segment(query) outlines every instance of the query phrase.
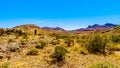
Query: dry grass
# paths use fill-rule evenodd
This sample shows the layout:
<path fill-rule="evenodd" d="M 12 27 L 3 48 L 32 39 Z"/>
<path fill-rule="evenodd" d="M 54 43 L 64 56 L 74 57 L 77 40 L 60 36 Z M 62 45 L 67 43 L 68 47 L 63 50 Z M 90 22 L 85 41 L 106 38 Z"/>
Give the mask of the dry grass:
<path fill-rule="evenodd" d="M 27 44 L 24 44 L 28 47 L 21 48 L 20 51 L 21 52 L 13 52 L 15 53 L 7 51 L 6 50 L 5 46 L 6 47 L 11 45 L 9 44 L 16 44 L 20 45 L 20 40 L 22 40 L 22 37 L 20 37 L 16 39 L 14 35 L 6 36 L 4 36 L 0 37 L 0 48 L 2 48 L 3 49 L 5 54 L 11 56 L 11 58 L 10 59 L 6 58 L 6 56 L 2 59 L 0 59 L 0 63 L 8 62 L 9 64 L 9 68 L 61 68 L 59 67 L 66 68 L 88 68 L 91 64 L 100 61 L 98 62 L 107 61 L 112 62 L 117 65 L 120 65 L 120 56 L 117 52 L 117 54 L 113 54 L 105 56 L 101 55 L 89 54 L 88 52 L 83 45 L 79 43 L 75 43 L 74 45 L 71 45 L 71 47 L 67 47 L 64 42 L 65 42 L 65 39 L 58 39 L 60 40 L 60 44 L 58 44 L 66 48 L 70 53 L 67 53 L 64 58 L 64 61 L 60 62 L 61 63 L 51 64 L 52 58 L 50 58 L 50 56 L 54 51 L 54 50 L 57 45 L 55 45 L 49 44 L 54 38 L 54 37 L 49 36 L 49 33 L 51 32 L 42 33 L 42 31 L 37 31 L 43 35 L 36 35 L 36 36 L 32 34 L 28 37 L 29 39 L 27 40 Z M 48 45 L 45 46 L 44 49 L 37 49 L 39 50 L 39 54 L 35 56 L 27 56 L 26 54 L 28 50 L 36 46 L 36 42 L 38 42 L 40 38 L 40 36 L 44 36 L 44 40 L 46 40 L 47 41 Z M 8 40 L 11 39 L 11 38 L 15 40 L 15 42 L 8 43 Z M 90 36 L 86 34 L 85 36 L 83 38 L 87 36 Z M 32 31 L 28 32 L 31 33 L 31 32 Z M 81 36 L 83 35 L 78 35 Z"/>

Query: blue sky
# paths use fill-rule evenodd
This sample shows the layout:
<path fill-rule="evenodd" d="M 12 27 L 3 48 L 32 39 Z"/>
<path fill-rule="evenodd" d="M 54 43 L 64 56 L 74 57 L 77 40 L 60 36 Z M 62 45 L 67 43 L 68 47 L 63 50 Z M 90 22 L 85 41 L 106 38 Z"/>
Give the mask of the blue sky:
<path fill-rule="evenodd" d="M 1 0 L 0 3 L 0 27 L 12 27 L 17 25 L 26 24 L 35 24 L 40 26 L 41 27 L 45 26 L 54 27 L 58 27 L 58 26 L 68 30 L 80 28 L 87 27 L 88 25 L 97 24 L 104 24 L 108 22 L 109 23 L 119 24 L 120 22 L 120 0 Z"/>

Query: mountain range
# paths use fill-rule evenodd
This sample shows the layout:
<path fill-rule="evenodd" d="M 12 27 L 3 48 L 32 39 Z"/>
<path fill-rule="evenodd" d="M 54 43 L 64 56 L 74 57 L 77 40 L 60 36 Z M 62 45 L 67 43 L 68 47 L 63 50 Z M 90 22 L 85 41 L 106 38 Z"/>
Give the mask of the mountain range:
<path fill-rule="evenodd" d="M 69 31 L 90 31 L 99 30 L 103 30 L 117 26 L 116 24 L 108 23 L 107 23 L 103 25 L 96 24 L 92 25 L 90 25 L 86 28 L 83 28 L 72 30 Z M 27 25 L 22 25 L 14 27 L 14 28 L 18 28 L 22 29 L 20 28 L 28 30 L 30 29 L 41 29 L 51 31 L 60 31 L 58 32 L 64 31 L 68 31 L 60 27 L 42 27 L 40 28 L 40 27 L 33 24 L 25 24 Z"/>
<path fill-rule="evenodd" d="M 107 23 L 103 25 L 95 24 L 91 26 L 90 24 L 87 28 L 83 28 L 77 29 L 74 31 L 89 31 L 98 30 L 102 30 L 110 28 L 117 26 L 116 24 L 108 23 Z"/>
<path fill-rule="evenodd" d="M 71 31 L 89 31 L 98 30 L 102 30 L 106 29 L 117 26 L 116 24 L 108 23 L 107 23 L 103 25 L 96 24 L 92 25 L 90 25 L 86 28 L 82 28 L 73 30 Z M 58 30 L 61 31 L 66 31 L 66 30 L 60 27 L 43 27 L 42 29 L 51 31 L 55 31 L 53 30 L 58 31 Z"/>
<path fill-rule="evenodd" d="M 42 27 L 43 30 L 55 31 L 64 31 L 66 30 L 60 27 Z"/>

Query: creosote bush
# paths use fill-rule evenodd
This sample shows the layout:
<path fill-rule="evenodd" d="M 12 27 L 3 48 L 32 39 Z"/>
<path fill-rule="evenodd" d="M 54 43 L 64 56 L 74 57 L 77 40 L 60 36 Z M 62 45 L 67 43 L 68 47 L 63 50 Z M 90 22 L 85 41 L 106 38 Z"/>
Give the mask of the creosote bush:
<path fill-rule="evenodd" d="M 74 45 L 74 40 L 68 38 L 68 39 L 65 40 L 65 42 L 69 48 L 71 45 Z"/>
<path fill-rule="evenodd" d="M 26 55 L 38 55 L 39 54 L 39 50 L 35 48 L 33 48 L 29 50 Z"/>
<path fill-rule="evenodd" d="M 0 64 L 0 68 L 9 68 L 9 64 L 11 63 L 5 62 L 4 62 Z"/>
<path fill-rule="evenodd" d="M 50 55 L 51 58 L 55 58 L 58 62 L 63 60 L 64 55 L 69 52 L 63 47 L 61 46 L 56 46 L 55 49 L 54 53 Z"/>
<path fill-rule="evenodd" d="M 9 46 L 8 49 L 9 51 L 14 52 L 18 51 L 20 48 L 18 45 L 11 45 L 13 46 Z"/>
<path fill-rule="evenodd" d="M 21 30 L 16 30 L 15 33 L 17 39 L 18 37 L 22 36 L 22 38 L 27 40 L 28 38 L 29 33 L 28 35 L 28 33 Z"/>
<path fill-rule="evenodd" d="M 108 40 L 106 40 L 108 39 L 104 37 L 99 34 L 95 34 L 93 35 L 89 38 L 86 46 L 87 50 L 91 53 L 96 53 L 105 54 L 105 52 Z"/>
<path fill-rule="evenodd" d="M 77 37 L 76 40 L 77 43 L 80 43 L 82 39 L 79 37 Z"/>
<path fill-rule="evenodd" d="M 95 63 L 90 66 L 89 68 L 118 68 L 117 65 L 115 65 L 109 62 L 98 62 L 100 63 Z"/>
<path fill-rule="evenodd" d="M 36 46 L 36 48 L 41 49 L 44 47 L 44 45 L 43 47 L 41 43 L 37 43 Z"/>
<path fill-rule="evenodd" d="M 54 45 L 60 44 L 60 41 L 56 39 L 55 39 L 53 40 L 52 40 L 51 44 Z"/>
<path fill-rule="evenodd" d="M 25 32 L 24 32 L 22 36 L 22 38 L 28 40 L 28 36 L 29 34 Z"/>
<path fill-rule="evenodd" d="M 70 36 L 64 35 L 60 34 L 62 35 L 56 35 L 58 34 L 55 35 L 57 39 L 59 38 L 60 39 L 64 39 L 69 37 Z"/>
<path fill-rule="evenodd" d="M 10 39 L 9 38 L 8 43 L 16 41 L 14 39 Z"/>
<path fill-rule="evenodd" d="M 120 43 L 120 35 L 112 35 L 111 37 L 111 41 L 115 43 Z"/>
<path fill-rule="evenodd" d="M 21 30 L 16 30 L 15 33 L 17 37 L 21 36 L 25 33 Z"/>
<path fill-rule="evenodd" d="M 0 29 L 0 36 L 4 35 L 5 34 L 5 30 L 3 29 L 4 28 Z"/>
<path fill-rule="evenodd" d="M 26 41 L 27 40 L 23 39 L 21 40 L 20 41 L 21 46 L 22 45 L 26 45 Z"/>
<path fill-rule="evenodd" d="M 110 43 L 108 43 L 107 46 L 107 50 L 112 51 L 120 51 L 120 45 L 112 42 Z"/>
<path fill-rule="evenodd" d="M 40 49 L 38 48 L 43 49 L 47 44 L 48 43 L 44 40 L 39 40 L 37 43 L 36 48 L 37 48 Z"/>

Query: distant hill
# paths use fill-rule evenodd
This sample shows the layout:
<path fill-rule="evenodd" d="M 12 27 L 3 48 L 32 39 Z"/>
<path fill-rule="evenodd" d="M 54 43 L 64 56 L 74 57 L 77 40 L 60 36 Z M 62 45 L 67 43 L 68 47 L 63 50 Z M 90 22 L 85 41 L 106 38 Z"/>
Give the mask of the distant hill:
<path fill-rule="evenodd" d="M 102 31 L 102 33 L 110 33 L 119 34 L 120 32 L 120 25 L 118 25 L 116 26 Z"/>
<path fill-rule="evenodd" d="M 107 23 L 103 25 L 95 24 L 91 26 L 90 24 L 87 28 L 83 28 L 77 29 L 74 31 L 87 31 L 98 30 L 102 30 L 110 28 L 117 26 L 116 24 L 108 23 Z"/>
<path fill-rule="evenodd" d="M 41 29 L 45 30 L 52 31 L 66 31 L 62 28 L 58 27 L 44 27 Z"/>
<path fill-rule="evenodd" d="M 22 25 L 13 27 L 13 28 L 18 29 L 27 30 L 40 29 L 42 29 L 40 27 L 33 24 L 24 24 L 26 25 Z"/>

